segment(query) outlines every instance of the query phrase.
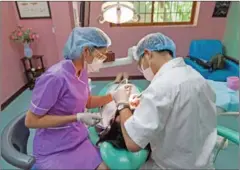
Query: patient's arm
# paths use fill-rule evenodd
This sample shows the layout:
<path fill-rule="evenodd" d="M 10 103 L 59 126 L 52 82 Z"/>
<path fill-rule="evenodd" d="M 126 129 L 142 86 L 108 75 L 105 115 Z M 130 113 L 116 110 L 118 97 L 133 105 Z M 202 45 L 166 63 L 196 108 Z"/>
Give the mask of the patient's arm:
<path fill-rule="evenodd" d="M 123 73 L 121 72 L 119 73 L 118 73 L 114 81 L 114 83 L 120 83 L 122 79 L 123 75 Z"/>
<path fill-rule="evenodd" d="M 94 108 L 101 107 L 104 105 L 108 104 L 109 103 L 113 100 L 111 94 L 109 94 L 105 96 L 89 96 L 86 107 L 88 109 Z"/>
<path fill-rule="evenodd" d="M 129 77 L 128 73 L 124 72 L 123 75 L 123 79 L 129 79 Z"/>

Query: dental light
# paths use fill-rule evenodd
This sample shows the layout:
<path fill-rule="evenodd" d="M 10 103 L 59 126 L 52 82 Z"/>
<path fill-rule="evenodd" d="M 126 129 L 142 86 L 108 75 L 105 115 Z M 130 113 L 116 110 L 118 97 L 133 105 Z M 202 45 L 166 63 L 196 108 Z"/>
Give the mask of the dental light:
<path fill-rule="evenodd" d="M 140 18 L 140 17 L 135 11 L 133 3 L 129 2 L 122 2 L 116 1 L 118 2 L 106 2 L 102 4 L 102 11 L 99 17 L 98 18 L 99 23 L 109 22 L 111 23 L 118 24 L 125 23 L 131 21 L 137 22 Z"/>
<path fill-rule="evenodd" d="M 134 45 L 133 47 L 129 48 L 128 51 L 128 55 L 127 57 L 115 59 L 115 61 L 103 63 L 103 64 L 102 68 L 106 68 L 118 66 L 128 65 L 132 64 L 133 60 L 134 56 L 133 58 L 136 48 Z"/>

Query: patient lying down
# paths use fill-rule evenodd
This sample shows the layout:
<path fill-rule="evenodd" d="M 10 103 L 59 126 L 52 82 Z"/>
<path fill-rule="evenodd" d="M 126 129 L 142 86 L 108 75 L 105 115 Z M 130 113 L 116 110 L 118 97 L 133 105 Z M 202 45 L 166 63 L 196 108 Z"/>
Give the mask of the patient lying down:
<path fill-rule="evenodd" d="M 127 149 L 122 133 L 120 123 L 119 117 L 119 113 L 116 108 L 116 105 L 112 104 L 110 104 L 104 108 L 103 107 L 103 111 L 108 110 L 112 110 L 110 111 L 114 113 L 105 113 L 109 115 L 109 114 L 113 115 L 109 122 L 107 128 L 106 126 L 103 128 L 97 128 L 96 126 L 96 130 L 101 133 L 100 134 L 99 136 L 100 138 L 96 145 L 98 145 L 101 143 L 106 141 L 107 142 L 111 143 L 115 148 L 122 149 Z M 128 75 L 125 73 L 122 73 L 118 74 L 114 82 L 116 84 L 117 84 L 123 80 L 121 79 L 128 79 Z M 148 149 L 150 152 L 150 146 L 147 146 L 146 149 Z M 139 93 L 141 92 L 134 90 L 136 91 L 132 93 Z M 104 113 L 101 113 L 103 114 L 103 120 L 104 118 Z M 131 110 L 134 111 L 134 109 Z M 102 133 L 100 132 L 101 130 L 102 132 Z M 137 104 L 139 103 L 134 103 Z M 139 101 L 138 99 L 137 101 Z M 135 106 L 137 106 L 136 104 Z"/>

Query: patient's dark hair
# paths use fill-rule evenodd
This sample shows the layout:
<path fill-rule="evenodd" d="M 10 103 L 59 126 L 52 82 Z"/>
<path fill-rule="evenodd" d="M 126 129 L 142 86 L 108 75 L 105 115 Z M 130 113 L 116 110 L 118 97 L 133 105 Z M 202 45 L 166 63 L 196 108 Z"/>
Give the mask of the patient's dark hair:
<path fill-rule="evenodd" d="M 110 123 L 111 125 L 110 129 L 107 134 L 99 136 L 99 139 L 96 145 L 98 146 L 100 143 L 106 141 L 111 143 L 114 147 L 124 149 L 122 148 L 127 149 L 126 145 L 125 144 L 124 138 L 123 138 L 120 124 L 117 122 L 116 121 L 117 116 L 119 116 L 119 112 L 117 111 L 116 111 L 114 119 L 112 119 Z"/>
<path fill-rule="evenodd" d="M 127 149 L 122 133 L 121 129 L 121 125 L 117 122 L 116 123 L 116 119 L 119 114 L 119 113 L 117 110 L 114 119 L 113 118 L 111 123 L 110 121 L 111 126 L 110 129 L 107 134 L 101 136 L 96 144 L 97 146 L 101 143 L 105 141 L 111 143 L 115 148 L 122 149 Z M 147 160 L 150 158 L 151 152 L 150 144 L 148 144 L 146 148 L 149 152 Z"/>

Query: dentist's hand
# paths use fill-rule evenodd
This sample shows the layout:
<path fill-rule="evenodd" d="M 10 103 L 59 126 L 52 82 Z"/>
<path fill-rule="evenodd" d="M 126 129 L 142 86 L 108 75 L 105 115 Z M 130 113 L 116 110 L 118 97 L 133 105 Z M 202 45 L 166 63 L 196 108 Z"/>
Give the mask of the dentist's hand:
<path fill-rule="evenodd" d="M 113 92 L 112 95 L 113 99 L 117 105 L 121 103 L 129 104 L 127 103 L 129 103 L 129 99 L 131 91 L 131 87 L 133 86 L 130 85 L 126 85 L 122 87 Z"/>
<path fill-rule="evenodd" d="M 79 121 L 87 125 L 88 126 L 94 126 L 100 122 L 102 118 L 100 114 L 101 113 L 77 113 L 77 121 Z"/>

